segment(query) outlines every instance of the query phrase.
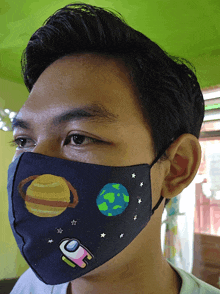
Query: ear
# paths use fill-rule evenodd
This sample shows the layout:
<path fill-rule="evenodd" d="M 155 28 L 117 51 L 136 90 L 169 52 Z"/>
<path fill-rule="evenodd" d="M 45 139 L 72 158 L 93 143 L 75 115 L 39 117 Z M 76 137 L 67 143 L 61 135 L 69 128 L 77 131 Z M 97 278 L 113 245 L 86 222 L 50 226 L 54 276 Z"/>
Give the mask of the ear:
<path fill-rule="evenodd" d="M 166 171 L 164 180 L 162 186 L 161 195 L 166 198 L 170 199 L 176 196 L 182 192 L 193 180 L 197 172 L 200 165 L 201 159 L 201 147 L 198 140 L 194 135 L 190 134 L 183 134 L 176 140 L 172 144 L 167 150 L 168 159 L 165 163 L 165 169 Z"/>

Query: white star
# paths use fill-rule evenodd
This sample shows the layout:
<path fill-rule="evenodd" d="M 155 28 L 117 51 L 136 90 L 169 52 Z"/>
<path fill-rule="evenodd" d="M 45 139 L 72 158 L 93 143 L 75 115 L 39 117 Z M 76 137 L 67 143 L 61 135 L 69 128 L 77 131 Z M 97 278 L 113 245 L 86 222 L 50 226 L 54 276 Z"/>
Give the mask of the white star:
<path fill-rule="evenodd" d="M 61 228 L 59 229 L 57 229 L 57 233 L 60 233 L 60 235 L 63 231 Z"/>
<path fill-rule="evenodd" d="M 139 205 L 142 201 L 141 199 L 138 199 L 138 200 Z"/>
<path fill-rule="evenodd" d="M 134 172 L 132 175 L 132 178 L 135 178 L 136 176 L 136 174 Z"/>
<path fill-rule="evenodd" d="M 102 233 L 101 236 L 102 237 L 104 238 L 106 235 L 105 233 Z"/>
<path fill-rule="evenodd" d="M 120 237 L 121 239 L 124 235 L 124 233 L 120 235 Z"/>
<path fill-rule="evenodd" d="M 143 186 L 143 182 L 141 182 L 140 184 L 141 188 Z"/>
<path fill-rule="evenodd" d="M 76 225 L 77 223 L 77 221 L 73 220 L 71 222 L 72 225 Z"/>
<path fill-rule="evenodd" d="M 51 239 L 47 241 L 49 242 L 47 243 L 53 243 L 53 240 Z"/>
<path fill-rule="evenodd" d="M 137 215 L 135 215 L 134 218 L 135 221 L 137 219 Z"/>

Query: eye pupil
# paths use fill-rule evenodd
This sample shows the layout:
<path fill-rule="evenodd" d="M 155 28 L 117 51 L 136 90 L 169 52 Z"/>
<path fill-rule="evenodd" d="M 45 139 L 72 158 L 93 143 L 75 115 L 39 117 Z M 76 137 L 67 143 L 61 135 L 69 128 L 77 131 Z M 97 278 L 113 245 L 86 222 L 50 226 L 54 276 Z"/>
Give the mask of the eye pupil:
<path fill-rule="evenodd" d="M 85 136 L 79 135 L 72 135 L 73 139 L 75 144 L 82 144 L 85 138 Z"/>
<path fill-rule="evenodd" d="M 21 139 L 18 140 L 21 142 L 19 142 L 21 146 L 22 148 L 24 143 L 24 142 L 26 139 L 19 138 Z"/>

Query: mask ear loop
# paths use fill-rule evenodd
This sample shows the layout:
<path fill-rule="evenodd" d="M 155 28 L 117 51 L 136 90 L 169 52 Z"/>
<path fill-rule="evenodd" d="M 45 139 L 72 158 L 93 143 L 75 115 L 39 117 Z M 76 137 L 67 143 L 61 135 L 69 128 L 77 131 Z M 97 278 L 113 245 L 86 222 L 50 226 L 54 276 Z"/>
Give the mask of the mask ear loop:
<path fill-rule="evenodd" d="M 174 136 L 166 147 L 167 148 L 163 148 L 161 152 L 160 151 L 158 155 L 155 159 L 150 166 L 151 169 L 152 167 L 159 159 L 170 146 L 173 142 L 174 140 Z M 152 210 L 152 215 L 153 215 L 155 210 L 158 208 L 162 201 L 163 201 L 164 198 L 161 194 L 161 196 L 154 208 Z M 169 201 L 171 199 L 166 199 L 164 207 L 165 205 L 166 207 L 166 205 Z"/>

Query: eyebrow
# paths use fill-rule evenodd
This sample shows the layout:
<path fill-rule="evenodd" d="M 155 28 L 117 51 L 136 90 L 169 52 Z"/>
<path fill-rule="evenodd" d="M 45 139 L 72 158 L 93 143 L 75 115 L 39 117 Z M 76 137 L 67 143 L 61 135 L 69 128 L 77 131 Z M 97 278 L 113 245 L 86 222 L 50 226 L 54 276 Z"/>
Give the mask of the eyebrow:
<path fill-rule="evenodd" d="M 119 116 L 112 113 L 108 110 L 101 104 L 97 103 L 93 104 L 84 106 L 86 107 L 76 108 L 72 109 L 62 113 L 59 115 L 53 118 L 52 122 L 54 126 L 56 126 L 65 123 L 78 120 L 84 120 L 92 122 L 105 123 L 115 123 L 119 120 L 118 119 Z M 11 127 L 13 132 L 16 128 L 28 129 L 31 129 L 31 125 L 29 122 L 22 119 L 17 119 L 18 114 L 17 114 L 12 121 Z"/>

